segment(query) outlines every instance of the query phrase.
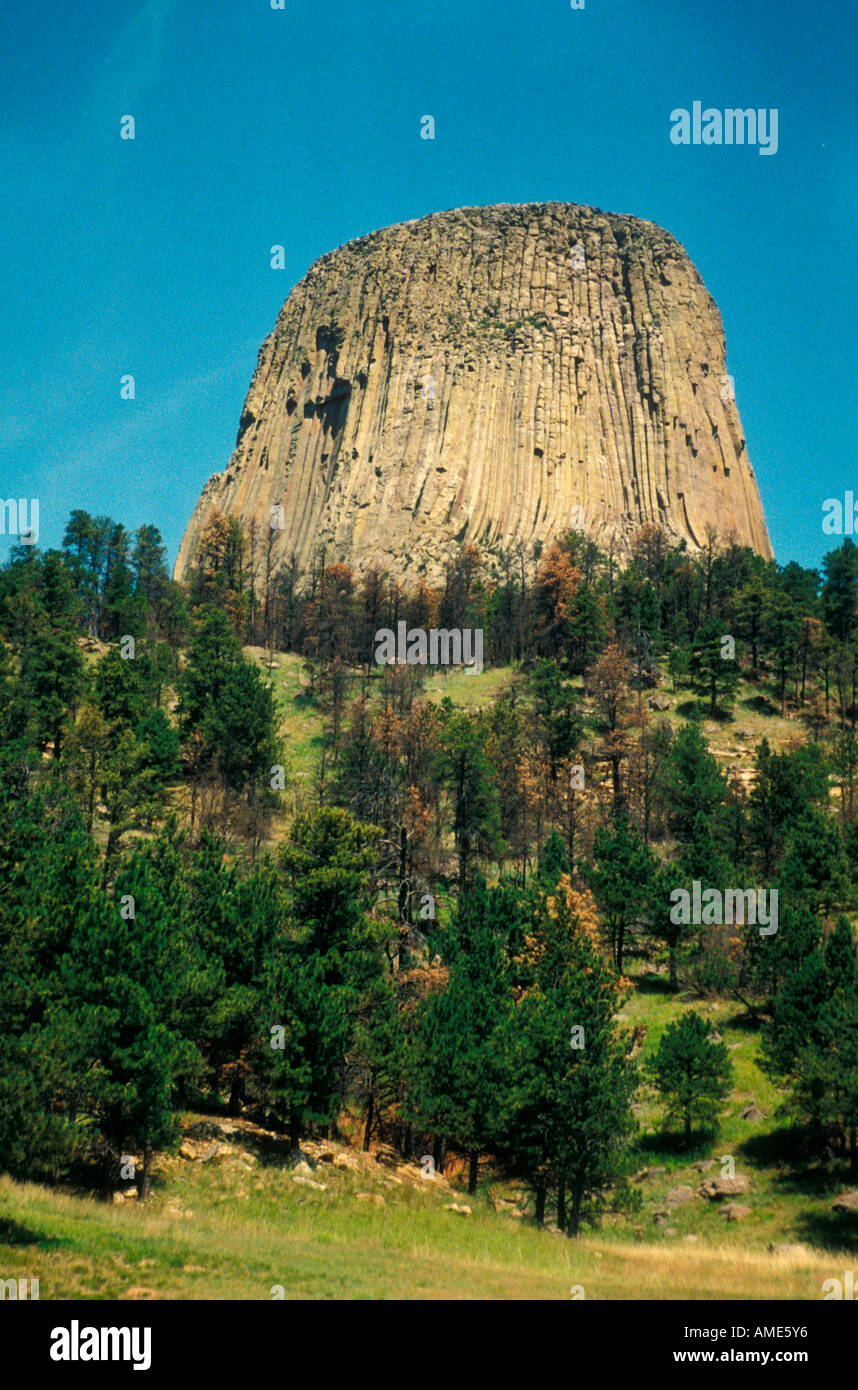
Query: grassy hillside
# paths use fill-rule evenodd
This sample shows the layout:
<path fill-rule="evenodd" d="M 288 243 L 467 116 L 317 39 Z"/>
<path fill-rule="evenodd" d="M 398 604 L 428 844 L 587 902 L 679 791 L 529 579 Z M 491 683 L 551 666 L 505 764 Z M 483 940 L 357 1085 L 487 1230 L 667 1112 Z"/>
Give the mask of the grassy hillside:
<path fill-rule="evenodd" d="M 751 768 L 755 749 L 764 736 L 776 753 L 784 750 L 791 740 L 804 734 L 803 726 L 794 719 L 781 717 L 775 704 L 760 695 L 759 688 L 746 681 L 740 681 L 732 719 L 701 722 L 711 750 L 727 772 L 737 769 L 744 775 Z M 310 782 L 317 767 L 323 741 L 324 713 L 318 702 L 308 696 L 303 658 L 294 653 L 278 652 L 274 658 L 269 675 L 283 714 L 281 728 L 287 745 L 293 775 L 300 784 Z M 425 669 L 422 697 L 436 701 L 449 697 L 455 705 L 465 708 L 488 707 L 515 676 L 513 667 L 495 667 L 476 674 L 461 668 Z M 687 689 L 672 690 L 668 680 L 657 693 L 670 703 L 666 709 L 650 713 L 653 720 L 666 720 L 675 730 L 683 725 L 694 702 Z M 270 655 L 261 647 L 245 647 L 244 653 L 268 676 Z M 371 691 L 380 689 L 380 667 L 368 683 Z M 582 697 L 582 710 L 588 714 L 591 702 Z M 573 682 L 583 694 L 583 681 Z"/>
<path fill-rule="evenodd" d="M 213 1121 L 187 1116 L 184 1123 L 199 1138 L 184 1147 L 197 1158 L 161 1157 L 152 1200 L 144 1209 L 131 1200 L 114 1205 L 1 1180 L 0 1271 L 4 1277 L 39 1277 L 42 1299 L 270 1299 L 277 1296 L 320 1299 L 570 1299 L 577 1285 L 587 1299 L 819 1299 L 822 1282 L 849 1267 L 850 1255 L 798 1249 L 775 1256 L 747 1245 L 712 1212 L 705 1238 L 693 1243 L 660 1235 L 652 1245 L 609 1231 L 573 1242 L 494 1208 L 485 1187 L 471 1200 L 440 1180 L 424 1180 L 416 1167 L 393 1166 L 326 1142 L 305 1145 L 308 1177 L 288 1166 L 286 1157 L 271 1151 L 272 1138 L 249 1126 L 227 1122 L 218 1142 L 199 1137 L 219 1132 Z M 449 1209 L 453 1204 L 469 1206 L 470 1215 Z"/>
<path fill-rule="evenodd" d="M 0 1179 L 0 1276 L 40 1278 L 43 1299 L 271 1299 L 280 1285 L 286 1298 L 568 1299 L 579 1285 L 587 1299 L 819 1299 L 823 1281 L 853 1266 L 858 1243 L 858 1216 L 832 1213 L 832 1200 L 846 1187 L 842 1170 L 791 1165 L 775 1112 L 779 1096 L 757 1066 L 759 1037 L 729 1004 L 670 996 L 663 976 L 633 972 L 621 1019 L 647 1028 L 643 1058 L 654 1050 L 666 1025 L 690 1006 L 712 1017 L 731 1051 L 736 1083 L 716 1140 L 686 1153 L 662 1134 L 653 1093 L 644 1087 L 636 1110 L 640 1127 L 632 1152 L 639 1209 L 608 1217 L 598 1233 L 573 1241 L 531 1224 L 532 1201 L 524 1188 L 484 1170 L 476 1197 L 468 1197 L 456 1178 L 428 1180 L 386 1147 L 366 1155 L 341 1143 L 305 1140 L 297 1170 L 285 1139 L 247 1122 L 186 1115 L 180 1153 L 158 1155 L 152 1200 L 144 1209 L 132 1197 L 113 1205 L 78 1195 Z M 740 1201 L 752 1210 L 742 1221 L 727 1221 L 725 1203 L 706 1200 L 697 1192 L 704 1177 L 717 1176 L 727 1155 L 751 1185 Z M 672 1205 L 668 1194 L 684 1185 L 696 1194 L 682 1205 Z M 763 1117 L 747 1121 L 741 1113 L 754 1103 Z M 771 1244 L 790 1247 L 770 1254 Z"/>
<path fill-rule="evenodd" d="M 571 1241 L 531 1223 L 532 1205 L 527 1191 L 484 1170 L 476 1198 L 462 1194 L 455 1165 L 451 1180 L 427 1181 L 388 1150 L 366 1155 L 336 1142 L 305 1142 L 303 1168 L 295 1169 L 285 1141 L 246 1122 L 186 1115 L 183 1153 L 157 1156 L 152 1201 L 144 1208 L 131 1198 L 111 1204 L 69 1192 L 0 1179 L 0 1277 L 39 1277 L 43 1299 L 115 1298 L 270 1299 L 279 1285 L 287 1298 L 568 1299 L 579 1286 L 587 1299 L 818 1299 L 823 1281 L 853 1266 L 858 1243 L 858 1214 L 835 1215 L 831 1202 L 849 1185 L 842 1165 L 801 1166 L 777 1115 L 780 1095 L 758 1066 L 759 1036 L 739 1005 L 668 992 L 665 960 L 657 956 L 646 964 L 632 957 L 620 1021 L 645 1030 L 641 1061 L 653 1053 L 666 1026 L 690 1007 L 711 1018 L 731 1052 L 735 1084 L 717 1137 L 688 1153 L 663 1133 L 654 1091 L 644 1084 L 635 1107 L 639 1127 L 630 1156 L 636 1207 L 608 1217 L 597 1234 Z M 308 694 L 301 658 L 278 652 L 269 672 L 279 701 L 293 790 L 298 797 L 312 792 L 324 744 L 324 711 Z M 803 731 L 795 721 L 781 718 L 751 686 L 741 686 L 733 721 L 704 721 L 704 731 L 721 765 L 751 779 L 754 749 L 764 735 L 778 751 Z M 460 670 L 426 673 L 425 697 L 471 707 L 490 703 L 514 675 L 509 668 L 469 675 Z M 751 1184 L 739 1201 L 751 1210 L 740 1219 L 727 1220 L 725 1206 L 698 1195 L 702 1179 L 719 1175 L 728 1157 Z M 654 715 L 678 727 L 689 710 L 689 692 L 665 690 L 670 706 Z M 268 655 L 258 647 L 245 653 L 267 671 Z M 674 1189 L 692 1188 L 692 1198 L 677 1203 Z M 788 1244 L 790 1250 L 770 1254 L 772 1244 Z"/>

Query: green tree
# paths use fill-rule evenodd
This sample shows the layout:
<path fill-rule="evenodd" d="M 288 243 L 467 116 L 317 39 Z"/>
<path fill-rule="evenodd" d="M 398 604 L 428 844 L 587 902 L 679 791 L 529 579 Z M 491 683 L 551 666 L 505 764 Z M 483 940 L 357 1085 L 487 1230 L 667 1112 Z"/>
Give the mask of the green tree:
<path fill-rule="evenodd" d="M 502 945 L 503 928 L 494 919 L 493 905 L 500 900 L 480 878 L 459 900 L 450 942 L 450 971 L 446 989 L 428 997 L 421 1011 L 412 1077 L 412 1104 L 419 1122 L 438 1134 L 455 1141 L 469 1156 L 469 1193 L 476 1192 L 480 1152 L 495 1146 L 499 1133 L 497 1100 L 506 1087 L 504 1059 L 498 1035 L 511 1001 Z"/>
<path fill-rule="evenodd" d="M 684 642 L 676 642 L 671 647 L 668 657 L 668 669 L 671 676 L 674 694 L 678 689 L 680 684 L 684 684 L 691 670 L 691 648 L 689 644 Z"/>
<path fill-rule="evenodd" d="M 671 991 L 675 993 L 679 991 L 679 964 L 683 943 L 683 927 L 671 919 L 672 908 L 671 893 L 677 889 L 687 889 L 687 877 L 680 864 L 667 863 L 658 867 L 653 883 L 651 924 L 655 934 L 667 943 L 669 962 L 669 983 Z"/>
<path fill-rule="evenodd" d="M 464 892 L 470 881 L 474 860 L 489 858 L 500 851 L 499 828 L 500 821 L 497 789 L 495 785 L 492 766 L 486 747 L 489 730 L 481 716 L 457 710 L 445 699 L 443 706 L 442 753 L 439 766 L 440 773 L 449 790 L 452 815 L 452 826 L 459 865 L 459 890 Z"/>
<path fill-rule="evenodd" d="M 193 952 L 173 921 L 172 904 L 165 898 L 163 881 L 153 869 L 151 848 L 143 847 L 117 876 L 115 902 L 101 895 L 78 920 L 67 958 L 62 963 L 63 994 L 50 1020 L 52 1031 L 86 1075 L 84 1105 L 96 1122 L 106 1148 L 106 1178 L 113 1182 L 117 1158 L 128 1145 L 138 1145 L 144 1153 L 138 1196 L 145 1201 L 150 1191 L 153 1150 L 171 1143 L 177 1135 L 177 1090 L 180 1079 L 199 1070 L 199 1052 L 181 1031 L 181 1010 L 194 968 Z"/>
<path fill-rule="evenodd" d="M 688 1011 L 664 1030 L 656 1053 L 650 1064 L 650 1073 L 657 1089 L 664 1098 L 668 1117 L 682 1119 L 686 1145 L 690 1145 L 693 1123 L 698 1122 L 709 1125 L 716 1124 L 732 1085 L 732 1067 L 726 1045 L 711 1039 L 712 1024 L 692 1011 Z"/>
<path fill-rule="evenodd" d="M 782 716 L 785 710 L 787 682 L 797 669 L 802 639 L 802 610 L 783 592 L 771 593 L 763 617 L 763 629 L 765 643 L 774 656 L 778 674 L 779 694 Z"/>
<path fill-rule="evenodd" d="M 820 1147 L 834 1137 L 844 1155 L 849 1148 L 852 1173 L 858 1172 L 858 972 L 855 943 L 848 920 L 842 916 L 823 946 L 808 938 L 809 949 L 792 961 L 775 1000 L 773 1018 L 763 1035 L 762 1062 L 767 1073 L 786 1082 L 788 1089 L 787 1111 L 793 1119 L 808 1127 Z"/>
<path fill-rule="evenodd" d="M 656 871 L 656 860 L 627 815 L 621 813 L 612 829 L 598 829 L 594 838 L 594 865 L 582 865 L 584 873 L 606 925 L 614 964 L 621 975 L 627 934 L 632 926 L 646 919 L 650 906 Z"/>
<path fill-rule="evenodd" d="M 828 553 L 823 560 L 823 583 L 821 595 L 822 608 L 826 624 L 832 636 L 840 642 L 848 642 L 855 631 L 858 608 L 858 548 L 852 540 L 847 537 L 840 547 Z"/>
<path fill-rule="evenodd" d="M 19 674 L 15 701 L 21 722 L 40 751 L 52 744 L 55 762 L 60 759 L 66 721 L 83 689 L 83 663 L 74 631 L 66 621 L 54 622 L 39 600 L 28 596 L 25 600 L 27 615 L 26 623 L 27 635 L 21 651 Z"/>
<path fill-rule="evenodd" d="M 0 927 L 0 1168 L 20 1178 L 60 1180 L 75 1157 L 83 1156 L 84 1136 L 76 1120 L 80 1079 L 65 1048 L 57 1045 L 47 1025 L 49 1012 L 61 997 L 59 963 L 67 956 L 76 922 L 90 907 L 97 875 L 94 847 L 66 790 L 55 781 L 34 792 L 9 761 L 8 749 L 0 753 Z"/>
<path fill-rule="evenodd" d="M 149 713 L 137 727 L 136 734 L 139 741 L 147 750 L 145 756 L 151 768 L 156 784 L 164 785 L 177 777 L 180 770 L 180 742 L 178 732 L 173 726 L 162 708 L 157 708 Z"/>
<path fill-rule="evenodd" d="M 566 682 L 558 665 L 553 661 L 542 661 L 527 675 L 527 686 L 533 697 L 537 735 L 547 755 L 552 783 L 556 782 L 559 765 L 576 750 L 582 732 L 582 720 L 577 708 L 577 699 L 574 689 Z"/>
<path fill-rule="evenodd" d="M 535 958 L 535 979 L 506 1018 L 502 1053 L 507 1058 L 512 1082 L 504 1095 L 500 1122 L 511 1157 L 534 1185 L 537 1221 L 543 1222 L 549 1189 L 557 1190 L 558 1225 L 571 1236 L 577 1235 L 584 1220 L 595 1220 L 606 1199 L 606 1189 L 621 1179 L 627 1159 L 628 1139 L 635 1126 L 630 1106 L 636 1083 L 636 1067 L 626 1058 L 627 1043 L 614 1024 L 618 1003 L 617 983 L 600 956 L 594 927 L 582 912 L 582 901 L 563 878 L 554 894 L 540 900 L 530 946 Z"/>
<path fill-rule="evenodd" d="M 828 801 L 828 770 L 825 757 L 818 745 L 808 745 L 791 753 L 773 754 L 765 736 L 757 747 L 755 758 L 756 774 L 749 800 L 749 839 L 765 876 L 770 877 L 781 861 L 791 832 L 811 808 L 826 805 Z"/>
<path fill-rule="evenodd" d="M 716 718 L 720 707 L 728 710 L 734 701 L 740 673 L 735 655 L 731 656 L 729 643 L 735 641 L 720 620 L 712 618 L 706 620 L 695 635 L 693 640 L 690 665 L 697 689 L 709 698 L 709 718 Z"/>
<path fill-rule="evenodd" d="M 134 727 L 147 715 L 150 705 L 149 695 L 138 657 L 123 657 L 118 647 L 110 647 L 98 664 L 94 684 L 96 702 L 104 717 L 111 723 L 117 725 L 122 724 Z"/>
<path fill-rule="evenodd" d="M 334 983 L 350 982 L 358 988 L 377 972 L 375 965 L 379 939 L 390 930 L 385 924 L 370 924 L 367 915 L 371 902 L 371 878 L 378 861 L 381 830 L 356 820 L 345 809 L 325 807 L 298 813 L 291 826 L 288 840 L 279 848 L 278 861 L 286 875 L 292 902 L 292 916 L 300 924 L 309 949 L 324 961 L 325 978 Z"/>
<path fill-rule="evenodd" d="M 252 1062 L 273 1115 L 288 1127 L 291 1143 L 297 1150 L 308 1123 L 329 1124 L 335 1119 L 341 1094 L 343 1061 L 351 1030 L 347 994 L 343 987 L 326 979 L 326 961 L 314 951 L 310 953 L 287 939 L 267 957 L 264 973 L 259 1038 Z"/>

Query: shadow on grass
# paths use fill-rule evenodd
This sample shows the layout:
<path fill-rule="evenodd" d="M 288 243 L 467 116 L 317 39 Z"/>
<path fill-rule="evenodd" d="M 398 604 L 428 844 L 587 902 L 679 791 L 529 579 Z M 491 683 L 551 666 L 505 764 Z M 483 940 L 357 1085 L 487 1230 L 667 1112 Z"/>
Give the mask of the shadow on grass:
<path fill-rule="evenodd" d="M 780 715 L 780 706 L 767 696 L 762 694 L 758 694 L 744 699 L 739 702 L 741 707 L 751 712 L 763 715 Z"/>
<path fill-rule="evenodd" d="M 774 1182 L 782 1185 L 784 1190 L 801 1191 L 813 1191 L 818 1169 L 806 1165 L 807 1150 L 805 1137 L 801 1132 L 789 1127 L 779 1127 L 768 1132 L 752 1135 L 742 1141 L 736 1148 L 752 1162 L 761 1167 L 773 1168 L 779 1165 L 788 1165 L 791 1173 L 774 1177 Z M 833 1180 L 829 1175 L 826 1179 L 829 1186 Z M 819 1190 L 825 1191 L 824 1183 Z"/>
<path fill-rule="evenodd" d="M 745 1141 L 743 1149 L 754 1161 L 786 1164 L 786 1168 L 772 1177 L 773 1187 L 784 1193 L 833 1199 L 840 1195 L 844 1188 L 856 1185 L 855 1175 L 850 1175 L 847 1162 L 824 1162 L 810 1150 L 805 1134 L 781 1128 L 768 1135 L 758 1135 Z M 850 1219 L 858 1223 L 858 1212 L 850 1214 Z"/>
<path fill-rule="evenodd" d="M 741 1012 L 719 1021 L 718 1025 L 719 1031 L 728 1028 L 741 1032 L 758 1033 L 766 1017 L 763 1010 L 757 1015 L 747 1012 Z"/>
<path fill-rule="evenodd" d="M 734 716 L 730 710 L 719 706 L 713 714 L 709 699 L 704 700 L 687 700 L 677 704 L 675 712 L 685 719 L 696 722 L 711 721 L 722 724 L 728 724 L 734 722 Z"/>
<path fill-rule="evenodd" d="M 858 1213 L 805 1213 L 796 1220 L 796 1227 L 806 1242 L 829 1250 L 834 1249 L 858 1252 Z"/>
<path fill-rule="evenodd" d="M 673 997 L 679 997 L 677 993 L 670 988 L 669 979 L 666 973 L 664 976 L 649 974 L 635 977 L 635 987 L 638 993 L 645 995 L 655 995 Z"/>
<path fill-rule="evenodd" d="M 693 700 L 687 700 L 677 704 L 675 713 L 688 720 L 701 721 L 707 717 L 707 707 L 699 701 Z"/>
<path fill-rule="evenodd" d="M 676 1131 L 650 1131 L 640 1135 L 632 1147 L 632 1152 L 636 1153 L 644 1162 L 650 1157 L 675 1159 L 680 1166 L 685 1166 L 712 1158 L 712 1147 L 717 1134 L 715 1129 L 693 1131 L 690 1145 L 686 1146 L 683 1135 Z"/>
<path fill-rule="evenodd" d="M 41 1232 L 28 1228 L 9 1218 L 0 1218 L 0 1245 L 15 1246 L 24 1246 L 35 1245 L 43 1249 L 54 1248 L 64 1243 L 60 1238 L 53 1236 L 47 1236 Z"/>

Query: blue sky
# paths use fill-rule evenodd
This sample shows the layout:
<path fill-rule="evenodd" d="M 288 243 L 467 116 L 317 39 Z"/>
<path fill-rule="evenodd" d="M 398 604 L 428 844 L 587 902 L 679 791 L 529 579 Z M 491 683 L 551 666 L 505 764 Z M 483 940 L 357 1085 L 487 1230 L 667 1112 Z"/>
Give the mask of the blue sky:
<path fill-rule="evenodd" d="M 80 0 L 73 6 L 14 5 L 4 19 L 0 89 L 0 252 L 5 270 L 0 287 L 0 496 L 39 497 L 42 546 L 58 544 L 72 507 L 161 527 L 172 560 L 203 481 L 227 464 L 259 348 L 289 290 L 319 255 L 372 229 L 446 208 L 498 202 L 571 201 L 654 220 L 683 242 L 723 314 L 731 375 L 777 558 L 815 565 L 836 540 L 821 533 L 821 501 L 857 486 L 856 328 L 856 11 L 853 3 L 731 0 L 586 0 L 582 11 L 566 0 L 445 0 L 413 6 L 390 0 L 370 5 L 324 0 L 272 10 L 270 0 L 156 0 L 119 5 Z M 706 106 L 779 109 L 779 149 L 772 157 L 747 147 L 677 147 L 670 142 L 670 112 L 699 100 Z M 286 246 L 286 269 L 270 269 L 269 247 Z M 120 140 L 120 117 L 135 116 L 136 140 Z M 119 398 L 124 373 L 135 375 L 136 400 Z M 420 117 L 436 119 L 436 140 L 420 140 Z"/>

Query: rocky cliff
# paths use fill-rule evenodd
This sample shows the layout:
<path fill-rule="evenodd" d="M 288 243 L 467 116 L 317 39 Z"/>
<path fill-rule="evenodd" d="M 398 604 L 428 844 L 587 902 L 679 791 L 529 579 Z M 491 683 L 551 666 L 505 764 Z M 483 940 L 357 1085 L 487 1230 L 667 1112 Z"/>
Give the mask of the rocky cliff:
<path fill-rule="evenodd" d="M 708 527 L 770 557 L 769 538 L 725 363 L 724 335 L 719 311 L 680 243 L 655 224 L 576 205 L 555 203 L 463 209 L 436 214 L 364 236 L 320 258 L 293 290 L 261 349 L 228 468 L 208 481 L 185 533 L 175 570 L 180 579 L 192 568 L 203 528 L 213 509 L 236 515 L 263 534 L 274 524 L 274 560 L 295 554 L 303 567 L 322 543 L 329 561 L 348 559 L 359 572 L 374 564 L 406 578 L 435 577 L 455 541 L 468 539 L 490 549 L 547 540 L 575 525 L 606 547 L 612 538 L 623 548 L 644 522 L 656 522 L 694 549 L 705 543 Z"/>

